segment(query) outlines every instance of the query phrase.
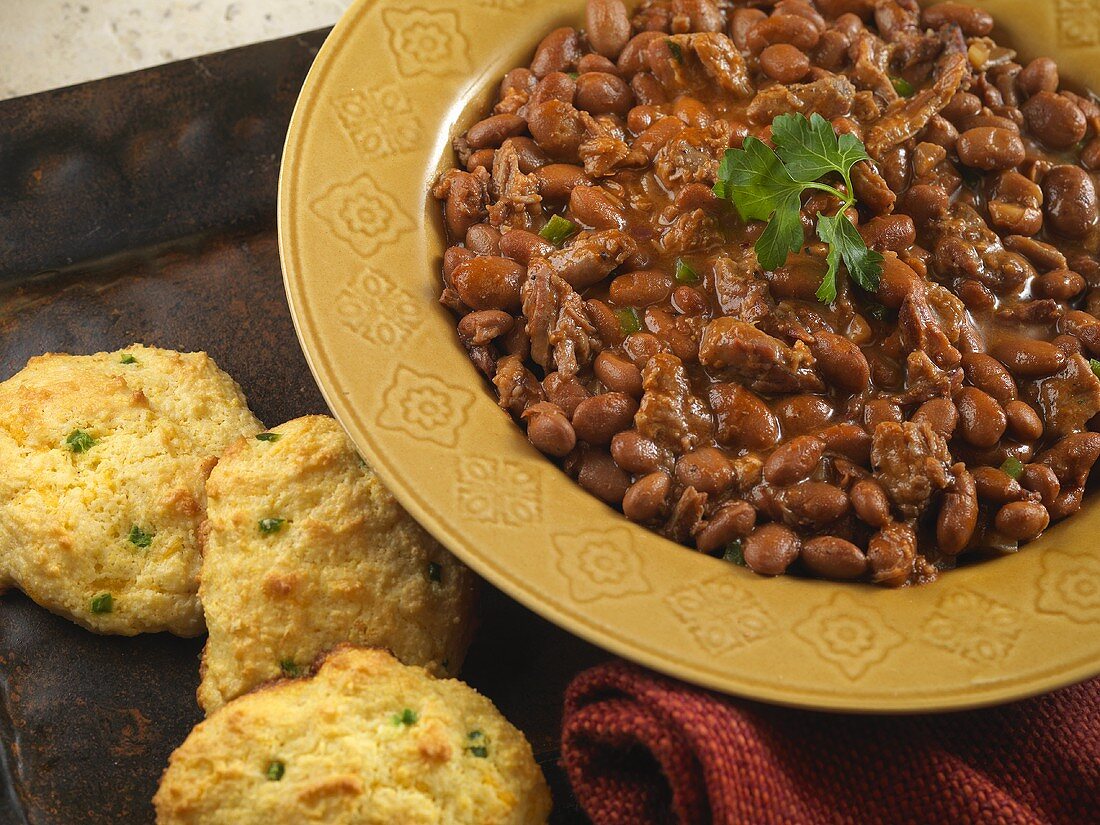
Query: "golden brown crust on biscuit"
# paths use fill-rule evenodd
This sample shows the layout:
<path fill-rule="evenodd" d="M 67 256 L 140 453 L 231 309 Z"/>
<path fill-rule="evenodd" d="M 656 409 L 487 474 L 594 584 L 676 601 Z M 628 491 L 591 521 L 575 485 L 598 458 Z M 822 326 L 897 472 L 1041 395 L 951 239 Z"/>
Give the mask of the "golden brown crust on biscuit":
<path fill-rule="evenodd" d="M 333 418 L 311 415 L 272 429 L 266 440 L 243 439 L 229 448 L 207 482 L 208 516 L 204 532 L 200 593 L 211 633 L 203 657 L 199 702 L 208 713 L 265 681 L 304 670 L 315 658 L 343 642 L 388 648 L 403 662 L 425 666 L 438 675 L 456 673 L 471 635 L 474 576 L 413 521 L 360 458 L 348 438 Z"/>
<path fill-rule="evenodd" d="M 25 369 L 0 385 L 0 537 L 0 585 L 14 584 L 43 606 L 97 632 L 124 634 L 169 631 L 182 635 L 201 634 L 204 622 L 197 596 L 198 532 L 205 508 L 205 479 L 226 444 L 261 430 L 235 382 L 204 353 L 185 354 L 134 345 L 124 351 L 87 356 L 49 355 L 32 358 Z"/>
<path fill-rule="evenodd" d="M 550 811 L 549 791 L 526 740 L 484 697 L 459 681 L 434 679 L 421 668 L 403 666 L 384 651 L 343 647 L 331 654 L 310 678 L 281 681 L 229 703 L 198 726 L 172 756 L 154 800 L 158 825 L 275 825 L 317 822 L 344 825 L 434 824 L 457 825 L 545 825 Z"/>

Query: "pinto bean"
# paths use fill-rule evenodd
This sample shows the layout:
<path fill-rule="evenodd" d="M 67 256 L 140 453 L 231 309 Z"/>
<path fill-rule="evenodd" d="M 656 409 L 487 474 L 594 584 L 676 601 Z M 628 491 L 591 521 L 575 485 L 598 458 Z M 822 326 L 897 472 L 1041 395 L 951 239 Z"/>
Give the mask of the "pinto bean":
<path fill-rule="evenodd" d="M 816 333 L 811 350 L 817 361 L 817 369 L 827 382 L 845 392 L 855 394 L 866 390 L 870 381 L 870 369 L 866 358 L 858 346 L 842 336 L 823 331 Z"/>
<path fill-rule="evenodd" d="M 890 250 L 897 252 L 903 252 L 916 242 L 916 228 L 912 216 L 901 214 L 875 217 L 859 227 L 859 231 L 867 246 L 879 251 Z"/>
<path fill-rule="evenodd" d="M 671 480 L 668 475 L 662 472 L 655 472 L 642 477 L 628 489 L 622 503 L 624 515 L 635 522 L 646 522 L 657 518 L 665 507 L 671 487 Z"/>
<path fill-rule="evenodd" d="M 532 138 L 522 136 L 509 139 L 510 144 L 516 151 L 520 169 L 524 174 L 528 174 L 550 163 L 550 158 Z"/>
<path fill-rule="evenodd" d="M 614 61 L 596 53 L 589 53 L 582 57 L 577 66 L 577 74 L 582 75 L 591 72 L 602 72 L 617 75 L 619 75 L 619 69 Z"/>
<path fill-rule="evenodd" d="M 945 213 L 949 205 L 949 197 L 942 187 L 928 184 L 915 184 L 903 195 L 899 205 L 911 218 L 917 227 L 923 229 L 928 226 L 931 222 Z"/>
<path fill-rule="evenodd" d="M 541 79 L 553 72 L 567 72 L 574 68 L 583 55 L 581 38 L 578 30 L 568 27 L 563 27 L 553 31 L 544 38 L 537 48 L 530 67 L 535 76 Z"/>
<path fill-rule="evenodd" d="M 466 134 L 466 139 L 471 149 L 497 148 L 501 146 L 506 139 L 521 135 L 526 131 L 527 123 L 523 118 L 513 114 L 498 114 L 485 119 L 471 127 Z"/>
<path fill-rule="evenodd" d="M 956 93 L 941 111 L 941 115 L 955 125 L 959 126 L 970 118 L 979 115 L 984 107 L 980 98 L 968 92 L 961 91 Z"/>
<path fill-rule="evenodd" d="M 836 29 L 831 29 L 823 32 L 812 57 L 813 65 L 834 72 L 840 71 L 846 62 L 851 43 L 851 39 L 843 32 Z"/>
<path fill-rule="evenodd" d="M 493 226 L 486 224 L 476 224 L 467 230 L 465 241 L 467 248 L 480 255 L 500 256 L 500 249 L 501 233 Z"/>
<path fill-rule="evenodd" d="M 625 116 L 634 104 L 633 93 L 626 81 L 616 75 L 604 72 L 589 72 L 579 76 L 576 85 L 576 107 L 593 115 L 612 115 Z"/>
<path fill-rule="evenodd" d="M 628 12 L 622 0 L 588 0 L 586 11 L 586 32 L 589 43 L 595 51 L 607 58 L 614 59 L 618 58 L 631 38 L 631 25 Z"/>
<path fill-rule="evenodd" d="M 982 499 L 998 503 L 1023 500 L 1028 496 L 1017 480 L 998 468 L 986 466 L 973 468 L 972 475 L 978 496 Z"/>
<path fill-rule="evenodd" d="M 938 29 L 946 25 L 957 25 L 966 37 L 983 37 L 988 35 L 992 32 L 994 25 L 994 19 L 988 12 L 963 3 L 955 2 L 942 2 L 925 8 L 922 12 L 924 23 L 928 28 Z"/>
<path fill-rule="evenodd" d="M 546 102 L 553 100 L 571 105 L 575 102 L 577 87 L 575 76 L 559 70 L 548 74 L 539 81 L 530 96 L 527 106 L 527 112 Z"/>
<path fill-rule="evenodd" d="M 816 436 L 826 445 L 826 452 L 837 455 L 841 455 L 862 466 L 869 466 L 872 437 L 861 427 L 855 423 L 846 422 L 833 425 L 820 431 Z"/>
<path fill-rule="evenodd" d="M 613 505 L 621 504 L 631 483 L 628 475 L 616 465 L 609 453 L 602 450 L 586 450 L 580 457 L 577 480 L 580 486 L 606 503 Z"/>
<path fill-rule="evenodd" d="M 600 186 L 576 186 L 571 192 L 569 202 L 569 212 L 574 219 L 587 227 L 598 230 L 622 229 L 627 226 L 627 219 L 622 206 Z"/>
<path fill-rule="evenodd" d="M 1099 211 L 1095 184 L 1086 171 L 1076 166 L 1062 165 L 1053 167 L 1043 178 L 1042 185 L 1045 201 L 1045 211 L 1050 228 L 1055 232 L 1069 238 L 1081 238 L 1087 235 L 1097 223 Z"/>
<path fill-rule="evenodd" d="M 743 543 L 743 555 L 746 563 L 753 571 L 763 575 L 777 576 L 783 574 L 799 555 L 801 548 L 801 543 L 797 535 L 790 529 L 778 524 L 766 524 L 756 529 Z"/>
<path fill-rule="evenodd" d="M 963 355 L 962 364 L 967 380 L 973 385 L 991 396 L 999 403 L 1003 405 L 1017 398 L 1018 393 L 1016 383 L 1012 376 L 1002 363 L 995 358 L 984 353 L 973 352 Z"/>
<path fill-rule="evenodd" d="M 730 18 L 730 36 L 739 50 L 748 51 L 748 39 L 749 33 L 758 24 L 767 19 L 767 14 L 759 9 L 753 8 L 735 8 Z"/>
<path fill-rule="evenodd" d="M 667 102 L 668 96 L 663 85 L 651 72 L 640 72 L 631 79 L 630 84 L 632 90 L 638 103 L 642 105 L 659 105 Z"/>
<path fill-rule="evenodd" d="M 625 338 L 622 344 L 623 351 L 632 362 L 640 368 L 644 368 L 647 362 L 656 354 L 669 351 L 668 346 L 651 333 L 640 332 L 633 333 Z"/>
<path fill-rule="evenodd" d="M 1007 424 L 1005 412 L 992 396 L 974 387 L 965 387 L 955 396 L 955 402 L 959 412 L 959 429 L 964 441 L 977 447 L 993 447 L 1004 434 Z"/>
<path fill-rule="evenodd" d="M 631 109 L 627 117 L 627 127 L 629 131 L 637 135 L 640 135 L 665 116 L 657 107 L 638 105 Z"/>
<path fill-rule="evenodd" d="M 540 147 L 551 156 L 560 160 L 572 161 L 577 159 L 580 145 L 584 137 L 576 109 L 571 104 L 556 100 L 549 100 L 528 110 L 528 128 Z"/>
<path fill-rule="evenodd" d="M 1019 482 L 1024 489 L 1038 494 L 1043 504 L 1050 508 L 1059 497 L 1061 490 L 1061 485 L 1053 470 L 1049 467 L 1041 464 L 1028 464 L 1024 469 L 1020 477 Z"/>
<path fill-rule="evenodd" d="M 1042 92 L 1056 92 L 1060 84 L 1060 78 L 1057 63 L 1048 57 L 1040 57 L 1032 61 L 1017 75 L 1017 83 L 1020 90 L 1024 95 L 1029 97 Z"/>
<path fill-rule="evenodd" d="M 922 135 L 922 140 L 942 148 L 949 153 L 954 151 L 959 135 L 958 129 L 944 117 L 937 115 L 930 119 L 929 124 Z"/>
<path fill-rule="evenodd" d="M 577 440 L 575 432 L 568 418 L 556 405 L 544 402 L 533 405 L 524 412 L 523 417 L 527 423 L 527 435 L 532 444 L 544 454 L 560 458 L 570 453 L 576 445 Z"/>
<path fill-rule="evenodd" d="M 725 24 L 725 19 L 717 4 L 716 0 L 676 0 L 673 4 L 673 32 L 681 34 L 691 32 L 721 32 Z"/>
<path fill-rule="evenodd" d="M 658 270 L 642 270 L 623 274 L 612 280 L 609 289 L 609 296 L 612 304 L 622 307 L 645 307 L 665 302 L 672 293 L 674 286 L 673 279 L 667 274 Z"/>
<path fill-rule="evenodd" d="M 699 315 L 706 311 L 710 308 L 709 300 L 700 290 L 687 286 L 680 286 L 675 289 L 672 296 L 672 306 L 678 313 L 689 315 Z"/>
<path fill-rule="evenodd" d="M 1080 108 L 1067 98 L 1049 91 L 1040 91 L 1033 96 L 1023 105 L 1022 110 L 1028 129 L 1046 145 L 1054 149 L 1067 149 L 1074 146 L 1084 138 L 1087 130 L 1086 118 Z"/>
<path fill-rule="evenodd" d="M 869 565 L 866 555 L 861 549 L 847 540 L 831 536 L 819 536 L 804 543 L 800 557 L 805 566 L 813 573 L 824 578 L 835 580 L 847 580 L 858 579 L 867 572 Z"/>
<path fill-rule="evenodd" d="M 978 127 L 967 130 L 960 135 L 956 148 L 960 159 L 965 165 L 989 171 L 1010 169 L 1019 166 L 1025 158 L 1025 148 L 1020 136 L 1006 129 L 993 127 Z"/>
<path fill-rule="evenodd" d="M 773 296 L 778 300 L 790 299 L 811 301 L 816 300 L 816 294 L 827 267 L 821 260 L 805 255 L 791 256 L 785 265 L 764 273 Z"/>
<path fill-rule="evenodd" d="M 775 403 L 773 408 L 784 433 L 789 436 L 806 434 L 822 429 L 834 416 L 835 410 L 831 402 L 824 397 L 812 395 L 794 395 L 784 397 Z"/>
<path fill-rule="evenodd" d="M 474 252 L 464 247 L 453 246 L 444 251 L 443 260 L 442 273 L 446 284 L 451 285 L 454 272 L 460 264 L 472 259 L 477 256 Z"/>
<path fill-rule="evenodd" d="M 959 464 L 952 468 L 952 482 L 945 495 L 937 520 L 937 541 L 940 550 L 949 555 L 958 555 L 968 546 L 975 531 L 979 514 L 978 498 L 974 479 L 963 464 Z"/>
<path fill-rule="evenodd" d="M 802 51 L 795 46 L 785 43 L 776 43 L 763 49 L 759 58 L 761 69 L 771 78 L 782 84 L 792 84 L 802 80 L 811 68 L 810 58 Z"/>
<path fill-rule="evenodd" d="M 794 526 L 813 526 L 820 527 L 836 521 L 846 515 L 850 507 L 850 502 L 844 491 L 834 485 L 824 482 L 806 481 L 787 488 L 780 494 L 780 502 L 785 511 L 783 516 Z"/>
<path fill-rule="evenodd" d="M 879 424 L 890 422 L 900 423 L 904 421 L 904 416 L 899 405 L 885 398 L 875 398 L 868 401 L 864 407 L 864 427 L 872 434 Z"/>
<path fill-rule="evenodd" d="M 1085 291 L 1087 287 L 1085 279 L 1078 273 L 1063 269 L 1046 273 L 1035 278 L 1032 283 L 1032 292 L 1035 297 L 1042 298 L 1050 298 L 1055 300 L 1068 302 Z"/>
<path fill-rule="evenodd" d="M 574 189 L 579 186 L 591 186 L 592 180 L 581 166 L 570 164 L 548 164 L 533 171 L 539 186 L 539 192 L 544 199 L 558 201 L 568 200 Z"/>
<path fill-rule="evenodd" d="M 884 261 L 883 268 L 877 292 L 878 299 L 887 307 L 893 309 L 899 309 L 907 296 L 911 293 L 923 288 L 922 280 L 915 270 L 893 254 L 887 254 Z"/>
<path fill-rule="evenodd" d="M 676 480 L 685 487 L 693 487 L 700 492 L 715 496 L 725 491 L 734 482 L 734 468 L 731 461 L 721 450 L 711 447 L 703 447 L 686 454 L 677 461 L 675 471 Z"/>
<path fill-rule="evenodd" d="M 500 242 L 500 255 L 513 260 L 525 268 L 534 257 L 545 257 L 554 251 L 555 247 L 535 233 L 519 229 L 512 229 L 502 235 Z"/>
<path fill-rule="evenodd" d="M 641 397 L 643 388 L 641 371 L 630 361 L 620 356 L 606 350 L 600 352 L 596 358 L 593 367 L 597 377 L 609 390 L 637 398 Z"/>
<path fill-rule="evenodd" d="M 812 436 L 798 436 L 785 443 L 773 452 L 763 465 L 763 477 L 767 482 L 776 486 L 786 486 L 808 477 L 817 465 L 824 453 L 825 445 L 821 440 Z"/>
<path fill-rule="evenodd" d="M 452 274 L 452 284 L 464 303 L 475 310 L 496 309 L 512 312 L 520 310 L 520 290 L 525 270 L 515 262 L 506 258 L 486 256 L 476 257 L 459 264 Z"/>
<path fill-rule="evenodd" d="M 1067 358 L 1065 353 L 1052 343 L 1019 336 L 1005 336 L 994 343 L 990 350 L 991 355 L 1007 367 L 1012 374 L 1025 378 L 1040 378 L 1050 376 L 1064 368 Z"/>
<path fill-rule="evenodd" d="M 532 72 L 526 68 L 517 68 L 510 71 L 504 76 L 500 88 L 500 98 L 504 99 L 514 94 L 527 94 L 533 90 L 538 81 Z"/>
<path fill-rule="evenodd" d="M 701 101 L 693 97 L 684 95 L 678 98 L 674 105 L 674 115 L 689 127 L 694 128 L 705 128 L 713 122 L 713 116 L 707 106 Z"/>
<path fill-rule="evenodd" d="M 1008 403 L 1005 407 L 1009 433 L 1015 438 L 1023 442 L 1037 441 L 1042 437 L 1044 430 L 1044 424 L 1038 413 L 1030 406 L 1022 401 L 1016 400 Z"/>
<path fill-rule="evenodd" d="M 953 400 L 945 398 L 935 398 L 923 403 L 916 411 L 911 418 L 912 423 L 925 423 L 946 440 L 952 437 L 958 425 L 959 419 L 959 412 Z"/>
<path fill-rule="evenodd" d="M 1003 506 L 995 516 L 994 525 L 998 532 L 1017 541 L 1028 541 L 1037 537 L 1046 529 L 1050 522 L 1050 515 L 1047 510 L 1042 504 L 1035 502 L 1011 502 Z"/>
<path fill-rule="evenodd" d="M 648 49 L 653 42 L 668 36 L 660 32 L 646 31 L 638 34 L 629 40 L 618 57 L 617 66 L 620 73 L 625 79 L 632 79 L 635 75 L 648 70 Z"/>
<path fill-rule="evenodd" d="M 746 36 L 746 46 L 753 54 L 759 54 L 768 46 L 780 43 L 793 45 L 805 53 L 813 50 L 817 44 L 821 33 L 809 20 L 797 15 L 774 15 L 760 21 L 749 30 Z"/>
<path fill-rule="evenodd" d="M 638 402 L 633 398 L 621 392 L 609 392 L 590 397 L 580 402 L 574 411 L 572 418 L 572 424 L 579 438 L 592 445 L 609 444 L 615 435 L 632 427 L 634 416 L 638 410 Z"/>
<path fill-rule="evenodd" d="M 1093 137 L 1081 151 L 1081 162 L 1084 167 L 1091 171 L 1097 171 L 1100 167 L 1100 137 Z"/>
<path fill-rule="evenodd" d="M 713 553 L 727 546 L 730 542 L 750 535 L 755 527 L 756 519 L 756 509 L 746 502 L 734 500 L 722 505 L 696 537 L 696 548 L 705 553 Z"/>
<path fill-rule="evenodd" d="M 643 437 L 636 430 L 629 430 L 618 433 L 611 441 L 611 453 L 616 463 L 625 471 L 636 474 L 648 474 L 656 471 L 661 467 L 662 455 L 660 448 L 652 441 Z"/>
<path fill-rule="evenodd" d="M 854 511 L 859 518 L 872 527 L 881 528 L 887 525 L 891 520 L 891 513 L 889 499 L 881 485 L 876 481 L 868 479 L 857 482 L 848 494 Z"/>
<path fill-rule="evenodd" d="M 780 435 L 779 423 L 764 401 L 750 391 L 736 384 L 713 384 L 708 391 L 708 399 L 716 418 L 718 441 L 724 445 L 743 447 L 752 450 L 768 449 L 778 442 Z"/>

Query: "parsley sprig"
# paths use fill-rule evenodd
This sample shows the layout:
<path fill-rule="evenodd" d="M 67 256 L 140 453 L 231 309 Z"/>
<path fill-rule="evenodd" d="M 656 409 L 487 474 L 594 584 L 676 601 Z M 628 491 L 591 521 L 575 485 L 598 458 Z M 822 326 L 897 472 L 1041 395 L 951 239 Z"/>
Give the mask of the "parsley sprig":
<path fill-rule="evenodd" d="M 851 174 L 855 164 L 870 159 L 862 142 L 852 134 L 837 135 L 829 122 L 819 115 L 786 114 L 776 118 L 771 125 L 774 150 L 757 138 L 746 137 L 742 149 L 730 149 L 725 153 L 714 190 L 719 197 L 732 201 L 743 220 L 768 221 L 767 226 L 756 244 L 757 259 L 765 269 L 772 270 L 784 265 L 789 254 L 800 252 L 805 240 L 801 219 L 802 195 L 808 190 L 823 191 L 837 198 L 842 204 L 834 216 L 818 216 L 817 231 L 819 239 L 829 246 L 828 270 L 817 293 L 818 299 L 825 303 L 835 302 L 837 295 L 837 278 L 841 261 L 858 285 L 870 292 L 877 290 L 884 259 L 880 254 L 868 248 L 846 213 L 856 202 Z M 844 190 L 821 180 L 837 174 L 843 180 Z"/>

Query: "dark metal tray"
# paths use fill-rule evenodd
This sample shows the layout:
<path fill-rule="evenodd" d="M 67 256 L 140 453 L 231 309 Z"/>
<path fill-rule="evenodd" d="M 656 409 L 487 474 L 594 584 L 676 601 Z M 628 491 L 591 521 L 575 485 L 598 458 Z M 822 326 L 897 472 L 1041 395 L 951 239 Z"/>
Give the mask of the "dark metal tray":
<path fill-rule="evenodd" d="M 274 220 L 278 167 L 285 131 L 298 90 L 326 32 L 316 32 L 44 94 L 0 102 L 0 381 L 18 371 L 30 356 L 49 351 L 91 352 L 121 348 L 135 341 L 181 350 L 206 350 L 241 383 L 257 415 L 269 426 L 326 408 L 299 349 L 282 289 Z M 152 823 L 151 798 L 170 753 L 202 717 L 194 699 L 202 641 L 154 635 L 129 639 L 95 636 L 43 611 L 13 591 L 0 599 L 0 824 L 49 825 Z M 575 673 L 607 655 L 553 627 L 487 585 L 483 586 L 480 629 L 463 674 L 529 736 L 554 790 L 557 823 L 581 823 L 556 762 L 562 690 Z"/>

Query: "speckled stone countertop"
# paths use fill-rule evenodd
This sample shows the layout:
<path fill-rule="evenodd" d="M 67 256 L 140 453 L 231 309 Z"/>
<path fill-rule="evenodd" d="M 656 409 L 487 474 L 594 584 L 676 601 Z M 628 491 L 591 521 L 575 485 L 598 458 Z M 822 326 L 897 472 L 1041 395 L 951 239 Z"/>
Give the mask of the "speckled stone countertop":
<path fill-rule="evenodd" d="M 0 0 L 0 99 L 38 92 L 332 25 L 351 0 Z"/>

